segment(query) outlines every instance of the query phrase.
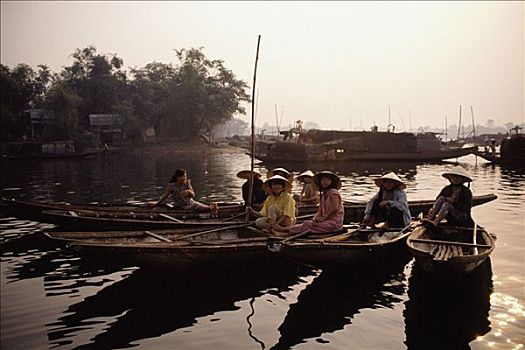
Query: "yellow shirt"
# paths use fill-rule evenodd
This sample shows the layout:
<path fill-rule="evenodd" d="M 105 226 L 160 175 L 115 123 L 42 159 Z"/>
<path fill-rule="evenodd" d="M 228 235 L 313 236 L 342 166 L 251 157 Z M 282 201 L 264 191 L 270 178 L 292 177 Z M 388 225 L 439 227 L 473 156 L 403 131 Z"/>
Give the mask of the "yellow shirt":
<path fill-rule="evenodd" d="M 264 203 L 263 207 L 260 212 L 262 216 L 268 216 L 268 210 L 271 205 L 275 204 L 283 211 L 283 215 L 289 216 L 292 220 L 295 220 L 295 201 L 289 193 L 284 190 L 277 198 L 272 194 L 267 197 Z"/>

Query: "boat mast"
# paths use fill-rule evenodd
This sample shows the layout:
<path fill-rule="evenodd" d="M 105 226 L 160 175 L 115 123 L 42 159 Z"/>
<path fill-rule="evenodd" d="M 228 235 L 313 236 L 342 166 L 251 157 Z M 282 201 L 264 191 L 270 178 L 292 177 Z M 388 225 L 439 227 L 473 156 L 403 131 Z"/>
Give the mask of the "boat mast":
<path fill-rule="evenodd" d="M 448 130 L 447 115 L 445 117 L 445 145 L 447 142 L 448 134 Z"/>
<path fill-rule="evenodd" d="M 473 131 L 472 129 L 473 135 L 473 141 L 475 147 L 476 145 L 476 138 L 475 127 L 474 114 L 472 104 L 470 107 L 471 110 L 472 122 Z"/>
<path fill-rule="evenodd" d="M 248 199 L 247 208 L 252 206 L 253 185 L 254 179 L 253 173 L 254 171 L 254 163 L 255 141 L 255 112 L 254 114 L 255 106 L 255 93 L 257 66 L 258 58 L 259 54 L 259 50 L 261 35 L 258 35 L 257 47 L 253 80 L 252 95 L 251 118 L 251 163 L 250 168 L 251 172 L 249 180 L 249 194 Z M 249 218 L 249 214 L 247 210 L 246 215 L 246 222 Z"/>
<path fill-rule="evenodd" d="M 459 120 L 458 127 L 457 138 L 458 142 L 460 140 L 460 136 L 461 122 L 461 113 L 462 107 L 460 104 L 459 109 Z"/>

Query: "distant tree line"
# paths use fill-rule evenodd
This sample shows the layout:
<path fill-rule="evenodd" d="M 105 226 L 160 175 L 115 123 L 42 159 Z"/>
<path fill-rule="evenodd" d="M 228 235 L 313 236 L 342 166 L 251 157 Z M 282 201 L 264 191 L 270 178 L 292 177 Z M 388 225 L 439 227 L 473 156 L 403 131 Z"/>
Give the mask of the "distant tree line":
<path fill-rule="evenodd" d="M 161 139 L 170 141 L 195 139 L 202 133 L 208 133 L 215 126 L 231 119 L 235 113 L 246 114 L 241 102 L 250 102 L 247 83 L 237 78 L 233 72 L 225 67 L 223 60 L 209 60 L 200 48 L 175 50 L 178 64 L 154 62 L 147 64 L 143 67 L 126 69 L 122 57 L 98 53 L 95 47 L 91 46 L 76 50 L 71 56 L 74 62 L 57 73 L 52 71 L 45 65 L 39 65 L 36 70 L 26 64 L 19 64 L 12 68 L 0 64 L 1 110 L 1 135 L 3 140 L 17 140 L 28 132 L 23 120 L 24 111 L 33 108 L 42 109 L 52 120 L 50 139 L 70 139 L 89 128 L 89 114 L 119 114 L 121 128 L 128 139 L 139 140 L 145 127 L 153 127 Z"/>

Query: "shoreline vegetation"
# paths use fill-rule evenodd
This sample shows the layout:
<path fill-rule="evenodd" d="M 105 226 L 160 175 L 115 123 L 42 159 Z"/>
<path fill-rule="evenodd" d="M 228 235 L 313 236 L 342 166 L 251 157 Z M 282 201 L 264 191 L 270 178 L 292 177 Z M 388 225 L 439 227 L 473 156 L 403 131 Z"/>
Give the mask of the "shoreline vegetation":
<path fill-rule="evenodd" d="M 248 124 L 232 117 L 246 114 L 243 104 L 251 101 L 248 84 L 237 78 L 233 72 L 225 66 L 223 60 L 207 58 L 201 48 L 175 50 L 176 63 L 151 62 L 142 67 L 125 67 L 123 59 L 114 54 L 100 54 L 93 45 L 71 53 L 72 65 L 63 67 L 60 72 L 52 72 L 46 65 L 39 65 L 37 70 L 24 63 L 11 68 L 0 64 L 0 86 L 3 90 L 0 100 L 2 142 L 47 142 L 73 140 L 78 148 L 88 147 L 93 148 L 173 142 L 194 144 L 201 139 L 213 141 L 215 128 L 231 123 Z"/>

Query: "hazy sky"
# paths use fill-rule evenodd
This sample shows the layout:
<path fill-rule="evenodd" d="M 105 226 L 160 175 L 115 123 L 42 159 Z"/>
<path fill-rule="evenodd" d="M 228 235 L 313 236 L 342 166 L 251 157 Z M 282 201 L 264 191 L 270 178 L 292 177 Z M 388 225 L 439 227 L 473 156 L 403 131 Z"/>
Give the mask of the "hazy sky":
<path fill-rule="evenodd" d="M 413 128 L 426 125 L 443 126 L 446 114 L 449 125 L 457 123 L 459 104 L 463 105 L 464 117 L 470 124 L 470 104 L 474 109 L 476 123 L 484 124 L 487 119 L 495 119 L 498 124 L 523 122 L 525 114 L 524 30 L 524 2 L 232 2 L 11 2 L 1 1 L 1 63 L 11 67 L 17 63 L 46 64 L 56 71 L 72 62 L 69 56 L 75 49 L 93 45 L 102 53 L 117 53 L 125 62 L 125 66 L 143 66 L 151 61 L 177 62 L 173 49 L 202 47 L 209 58 L 222 60 L 240 78 L 252 85 L 257 34 L 262 35 L 257 81 L 259 95 L 257 124 L 275 123 L 275 103 L 280 111 L 284 106 L 283 125 L 299 119 L 318 122 L 323 128 L 354 129 L 360 127 L 368 129 L 374 122 L 384 128 L 388 122 L 388 105 L 391 105 L 392 122 L 400 130 L 409 129 L 409 109 Z"/>

